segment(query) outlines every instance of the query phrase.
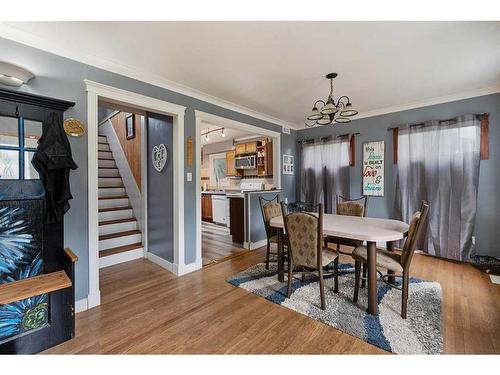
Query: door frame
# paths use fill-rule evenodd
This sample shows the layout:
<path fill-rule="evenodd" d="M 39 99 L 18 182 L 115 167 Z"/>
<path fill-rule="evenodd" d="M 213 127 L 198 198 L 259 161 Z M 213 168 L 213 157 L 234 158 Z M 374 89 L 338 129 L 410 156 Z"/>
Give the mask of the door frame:
<path fill-rule="evenodd" d="M 195 121 L 196 125 L 195 134 L 195 159 L 196 171 L 195 175 L 196 209 L 196 257 L 201 269 L 202 257 L 202 230 L 201 207 L 201 132 L 204 123 L 215 124 L 225 127 L 243 130 L 265 136 L 273 138 L 273 179 L 277 189 L 281 189 L 281 133 L 227 118 L 198 110 L 195 110 Z"/>
<path fill-rule="evenodd" d="M 154 258 L 151 253 L 145 253 L 149 259 L 172 272 L 178 275 L 183 274 L 186 267 L 184 263 L 185 256 L 184 235 L 184 119 L 186 107 L 103 84 L 89 80 L 84 80 L 87 93 L 87 115 L 88 127 L 87 131 L 88 159 L 88 222 L 89 258 L 88 269 L 89 291 L 87 299 L 87 309 L 100 305 L 98 237 L 98 137 L 98 102 L 100 98 L 112 103 L 115 102 L 135 107 L 147 111 L 165 114 L 173 117 L 173 149 L 171 153 L 174 166 L 174 264 L 158 257 Z"/>

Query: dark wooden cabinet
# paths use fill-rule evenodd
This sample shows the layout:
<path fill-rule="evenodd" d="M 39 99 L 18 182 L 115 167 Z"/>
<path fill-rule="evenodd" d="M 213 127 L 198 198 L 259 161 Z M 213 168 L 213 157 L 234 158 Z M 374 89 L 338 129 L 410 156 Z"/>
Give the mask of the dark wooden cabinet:
<path fill-rule="evenodd" d="M 212 206 L 212 199 L 210 194 L 202 194 L 201 200 L 202 214 L 202 220 L 207 221 L 212 221 L 213 219 Z"/>
<path fill-rule="evenodd" d="M 230 233 L 233 242 L 243 245 L 244 241 L 244 218 L 245 210 L 244 203 L 245 199 L 237 197 L 229 197 L 230 211 Z"/>

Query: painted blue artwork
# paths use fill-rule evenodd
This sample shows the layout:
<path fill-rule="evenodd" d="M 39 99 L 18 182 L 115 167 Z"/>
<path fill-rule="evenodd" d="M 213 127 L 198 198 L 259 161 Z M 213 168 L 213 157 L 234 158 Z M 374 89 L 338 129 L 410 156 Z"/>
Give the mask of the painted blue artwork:
<path fill-rule="evenodd" d="M 0 283 L 6 283 L 39 275 L 43 272 L 43 258 L 42 249 L 43 224 L 42 214 L 43 204 L 41 200 L 11 200 L 7 201 L 0 201 Z M 44 294 L 5 305 L 0 305 L 0 342 L 30 330 L 40 328 L 48 325 L 48 295 Z"/>

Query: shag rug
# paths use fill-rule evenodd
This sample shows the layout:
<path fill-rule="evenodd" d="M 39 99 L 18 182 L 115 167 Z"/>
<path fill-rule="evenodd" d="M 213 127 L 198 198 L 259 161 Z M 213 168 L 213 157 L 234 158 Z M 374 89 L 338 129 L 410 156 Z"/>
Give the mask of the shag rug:
<path fill-rule="evenodd" d="M 285 274 L 285 283 L 278 282 L 276 274 L 276 264 L 271 264 L 269 270 L 265 270 L 265 264 L 261 263 L 231 277 L 227 281 L 231 284 L 245 289 L 275 303 L 288 308 L 354 336 L 390 352 L 401 354 L 440 354 L 443 350 L 442 321 L 442 292 L 440 283 L 425 281 L 413 278 L 410 279 L 407 319 L 402 319 L 400 315 L 401 307 L 401 291 L 389 287 L 379 279 L 378 288 L 379 316 L 374 316 L 367 313 L 367 288 L 360 289 L 357 305 L 353 303 L 354 277 L 354 268 L 352 264 L 340 264 L 339 294 L 333 292 L 334 281 L 332 276 L 325 276 L 325 291 L 326 311 L 320 310 L 319 281 L 314 275 L 306 274 L 305 283 L 301 282 L 299 273 L 297 273 L 292 283 L 292 297 L 287 299 L 287 279 Z"/>

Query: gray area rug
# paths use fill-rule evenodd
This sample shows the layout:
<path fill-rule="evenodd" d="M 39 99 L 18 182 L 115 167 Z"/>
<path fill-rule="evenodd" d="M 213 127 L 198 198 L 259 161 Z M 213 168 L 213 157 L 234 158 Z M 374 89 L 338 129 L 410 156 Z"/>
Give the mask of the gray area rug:
<path fill-rule="evenodd" d="M 442 321 L 442 292 L 440 284 L 412 278 L 410 281 L 407 320 L 400 317 L 401 305 L 401 291 L 390 288 L 380 280 L 378 284 L 379 316 L 373 316 L 366 313 L 367 303 L 367 288 L 360 289 L 358 303 L 353 305 L 354 275 L 354 268 L 352 264 L 339 264 L 343 274 L 339 277 L 339 294 L 333 293 L 333 276 L 327 277 L 325 283 L 326 311 L 320 310 L 319 287 L 318 279 L 313 275 L 307 275 L 304 283 L 294 277 L 291 298 L 287 298 L 287 278 L 284 283 L 277 282 L 276 265 L 270 265 L 270 270 L 265 270 L 265 263 L 260 263 L 226 280 L 231 284 L 245 289 L 275 303 L 288 308 L 354 336 L 390 352 L 401 354 L 440 354 L 443 350 Z"/>

